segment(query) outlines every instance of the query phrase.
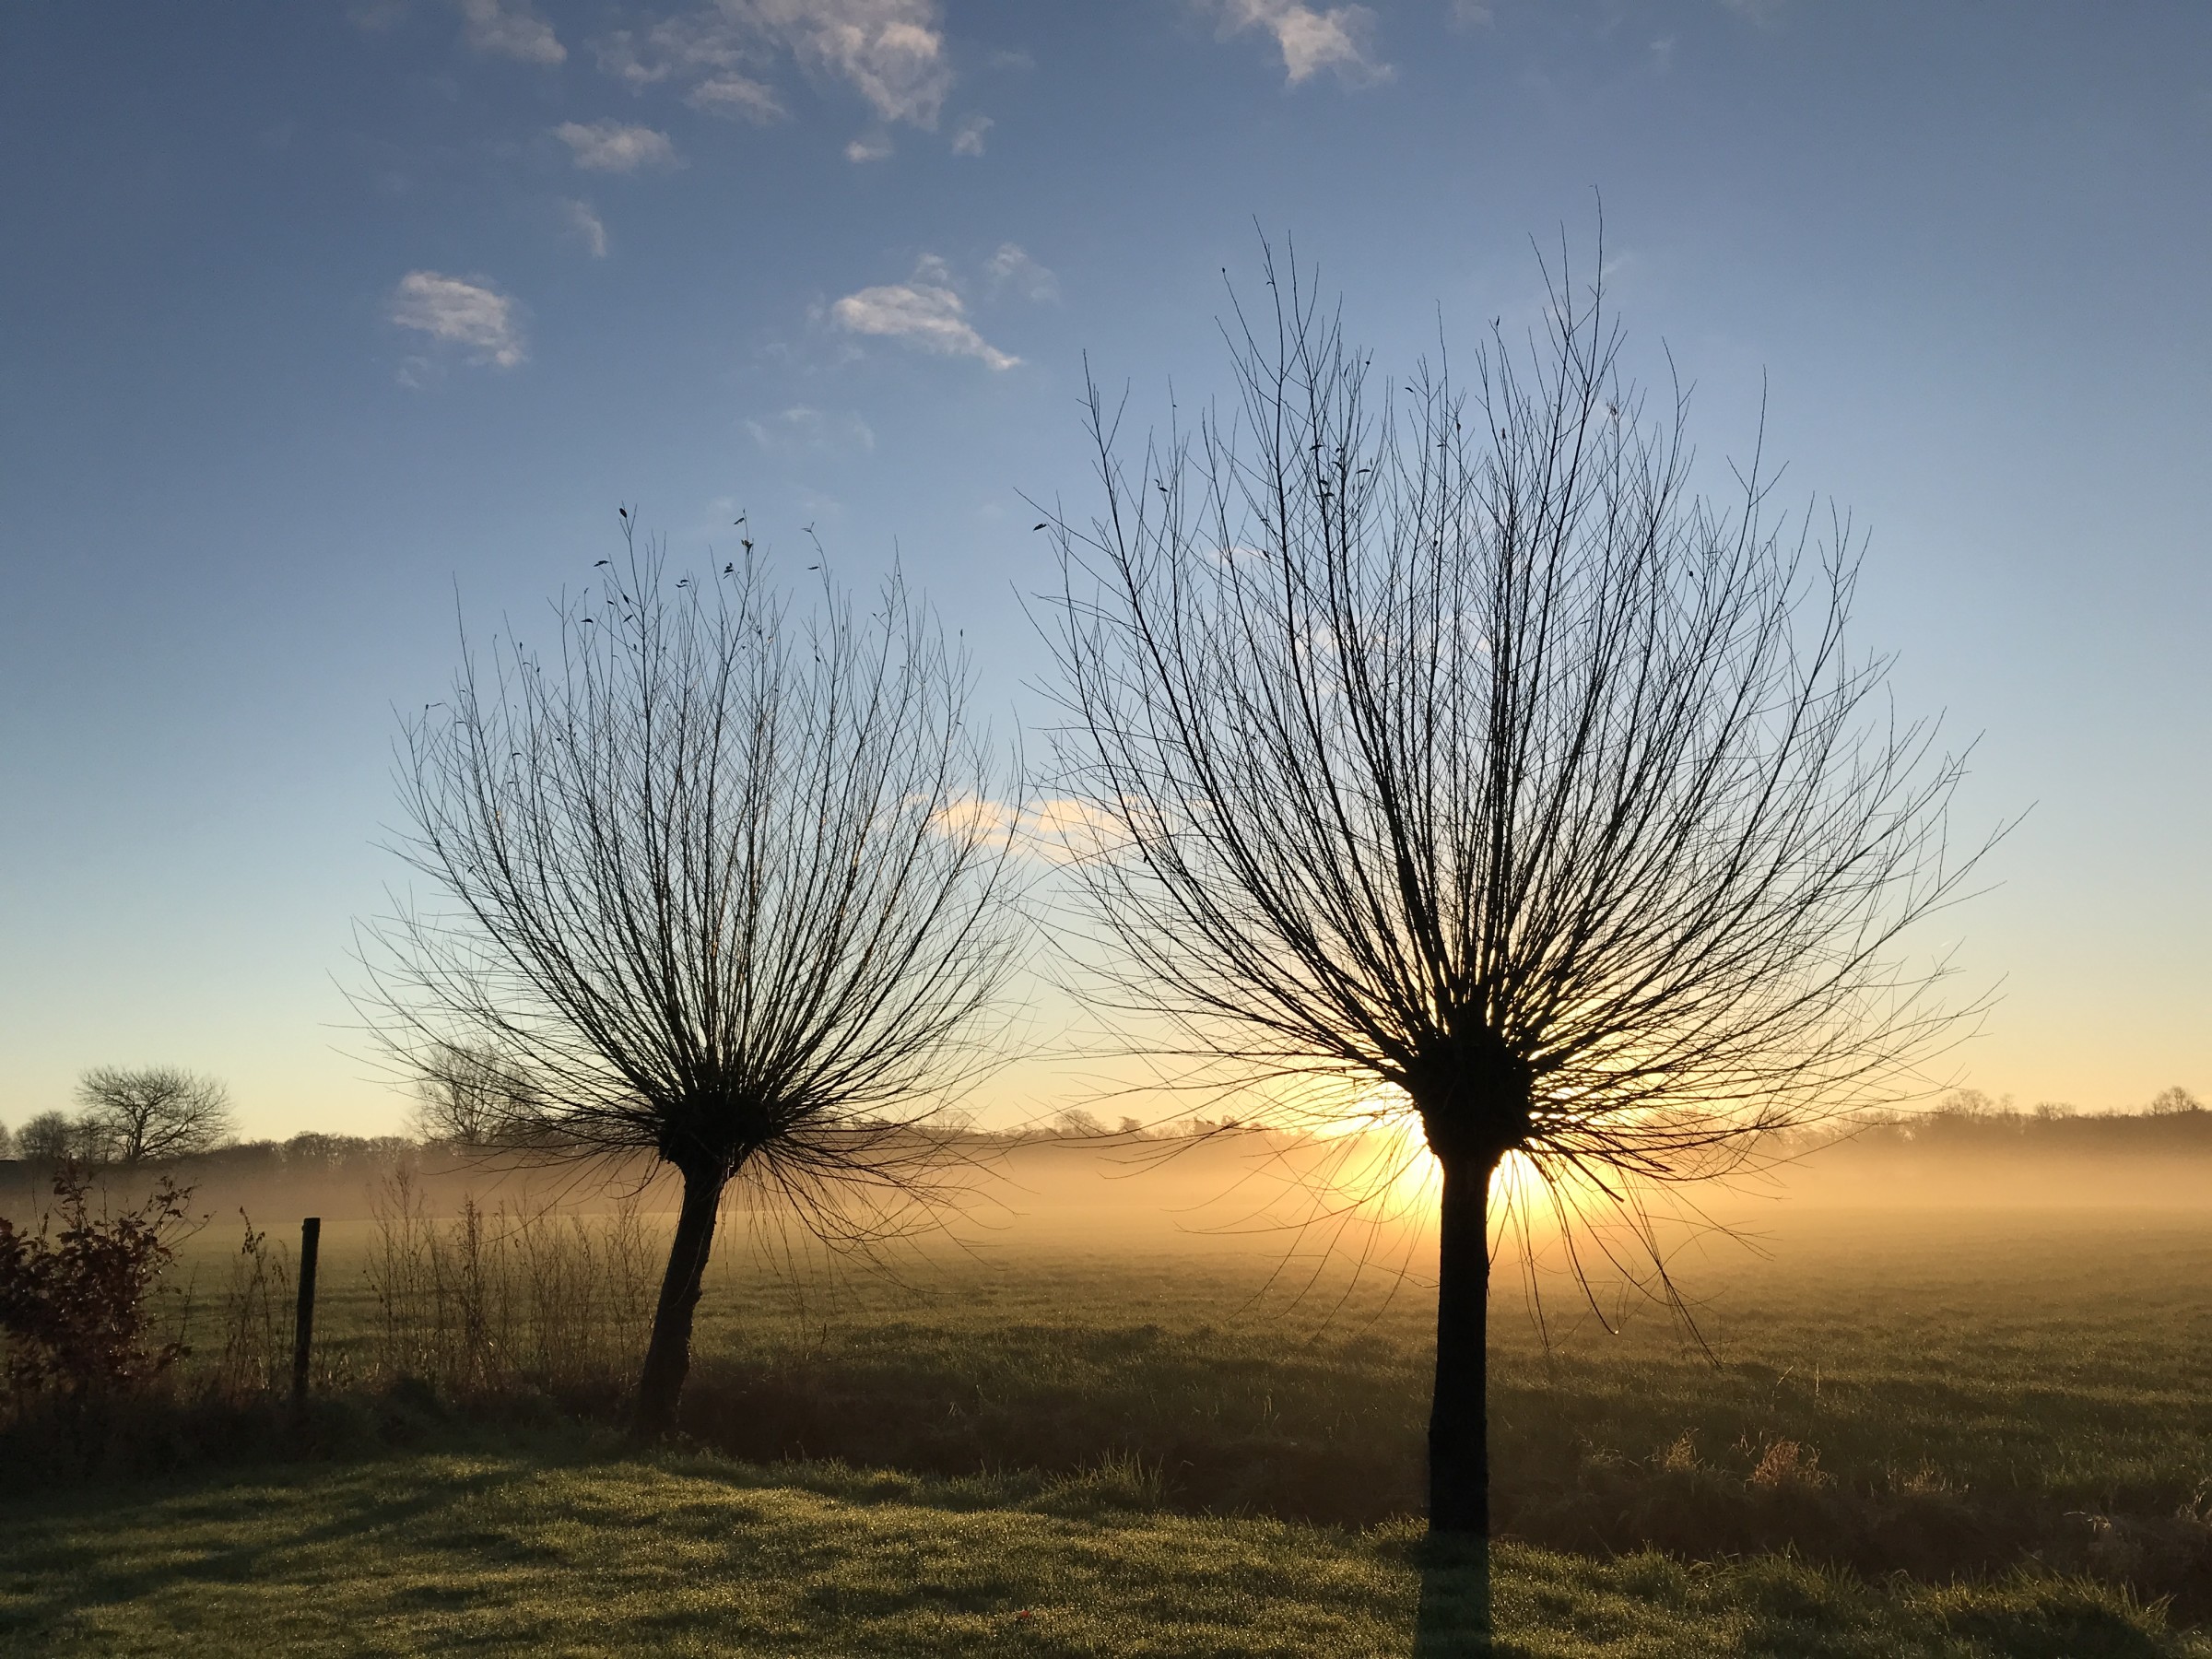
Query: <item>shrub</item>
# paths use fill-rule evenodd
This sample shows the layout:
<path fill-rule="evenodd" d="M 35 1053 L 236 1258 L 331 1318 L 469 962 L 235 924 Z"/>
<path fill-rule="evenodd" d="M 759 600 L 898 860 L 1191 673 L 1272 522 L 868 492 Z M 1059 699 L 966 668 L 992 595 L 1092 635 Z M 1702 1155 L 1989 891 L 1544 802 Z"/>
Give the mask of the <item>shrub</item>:
<path fill-rule="evenodd" d="M 92 1217 L 88 1205 L 89 1180 L 80 1166 L 66 1162 L 53 1177 L 63 1225 L 58 1236 L 51 1234 L 53 1215 L 45 1216 L 34 1235 L 0 1218 L 0 1330 L 7 1335 L 7 1379 L 19 1396 L 55 1387 L 70 1397 L 132 1389 L 159 1375 L 186 1352 L 182 1344 L 150 1342 L 147 1295 L 171 1253 L 167 1239 L 183 1218 L 189 1192 L 164 1177 L 139 1208 L 115 1217 Z"/>

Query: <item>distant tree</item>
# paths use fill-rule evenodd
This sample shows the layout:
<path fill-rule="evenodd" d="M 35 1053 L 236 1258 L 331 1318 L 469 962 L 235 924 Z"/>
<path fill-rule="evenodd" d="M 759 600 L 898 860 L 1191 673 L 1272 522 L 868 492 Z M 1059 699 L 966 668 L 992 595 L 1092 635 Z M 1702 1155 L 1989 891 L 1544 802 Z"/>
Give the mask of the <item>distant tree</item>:
<path fill-rule="evenodd" d="M 2177 1085 L 2162 1090 L 2149 1101 L 2147 1111 L 2154 1115 L 2172 1115 L 2204 1111 L 2203 1105 L 2189 1090 Z"/>
<path fill-rule="evenodd" d="M 502 1132 L 538 1117 L 541 1109 L 526 1079 L 517 1074 L 498 1051 L 480 1044 L 433 1043 L 420 1058 L 421 1073 L 414 1082 L 418 1100 L 414 1125 L 423 1139 L 447 1142 L 466 1147 L 482 1147 L 493 1143 Z"/>
<path fill-rule="evenodd" d="M 100 1159 L 128 1165 L 199 1155 L 220 1146 L 231 1137 L 232 1126 L 227 1088 L 218 1081 L 171 1065 L 135 1068 L 97 1067 L 83 1074 L 77 1091 L 85 1134 Z"/>
<path fill-rule="evenodd" d="M 416 1143 L 404 1136 L 366 1137 L 303 1132 L 281 1144 L 281 1155 L 286 1167 L 293 1171 L 336 1171 L 349 1167 L 391 1169 L 405 1164 L 417 1150 Z"/>
<path fill-rule="evenodd" d="M 33 1116 L 25 1122 L 17 1136 L 18 1156 L 27 1162 L 58 1164 L 78 1155 L 83 1141 L 77 1126 L 65 1112 L 51 1110 Z"/>
<path fill-rule="evenodd" d="M 1947 1026 L 1923 971 L 1900 959 L 1902 932 L 1955 897 L 1971 863 L 1946 847 L 1944 814 L 1961 770 L 1924 725 L 1892 722 L 1882 662 L 1846 652 L 1857 554 L 1846 522 L 1826 547 L 1771 522 L 1768 476 L 1754 463 L 1731 506 L 1692 494 L 1682 394 L 1654 422 L 1617 369 L 1620 340 L 1602 293 L 1552 267 L 1543 334 L 1522 351 L 1495 325 L 1465 390 L 1441 362 L 1382 391 L 1307 286 L 1268 256 L 1269 309 L 1228 324 L 1238 397 L 1134 456 L 1094 383 L 1088 418 L 1104 503 L 1087 524 L 1050 514 L 1064 576 L 1052 614 L 1065 712 L 1061 779 L 1099 830 L 1098 855 L 1079 860 L 1112 1004 L 1210 1080 L 1265 1081 L 1275 1116 L 1347 1124 L 1409 1113 L 1441 1171 L 1437 1355 L 1429 1447 L 1430 1526 L 1440 1535 L 1488 1535 L 1486 1312 L 1495 1176 L 1509 1155 L 1524 1159 L 1569 1225 L 1617 1203 L 1641 1237 L 1649 1186 L 1725 1171 L 1761 1135 L 1890 1098 Z"/>
<path fill-rule="evenodd" d="M 14 1137 L 8 1126 L 0 1123 L 0 1159 L 12 1159 L 15 1156 Z"/>
<path fill-rule="evenodd" d="M 857 1229 L 925 1188 L 926 1165 L 956 1142 L 916 1127 L 992 1056 L 984 1028 L 1018 940 L 1008 906 L 1008 838 L 985 806 L 993 771 L 964 714 L 968 671 L 895 579 L 864 619 L 827 584 L 822 608 L 797 618 L 752 559 L 671 582 L 663 551 L 634 540 L 605 585 L 557 608 L 558 650 L 546 659 L 510 641 L 483 667 L 468 653 L 448 700 L 406 731 L 400 781 L 411 833 L 399 850 L 448 900 L 441 912 L 413 911 L 371 932 L 380 1027 L 412 1076 L 435 1077 L 464 1053 L 477 1129 L 490 1142 L 587 1153 L 652 1152 L 681 1175 L 682 1199 L 638 1392 L 635 1426 L 649 1438 L 674 1428 L 694 1314 L 725 1187 L 741 1179 L 823 1232 Z"/>
<path fill-rule="evenodd" d="M 1939 1100 L 1936 1110 L 1939 1114 L 1956 1118 L 1992 1119 L 2016 1117 L 2010 1094 L 1998 1099 L 1979 1088 L 1963 1088 L 1947 1091 Z"/>
<path fill-rule="evenodd" d="M 335 1135 L 310 1131 L 296 1134 L 282 1144 L 284 1161 L 288 1169 L 296 1171 L 335 1168 L 356 1152 L 366 1147 L 360 1137 Z"/>

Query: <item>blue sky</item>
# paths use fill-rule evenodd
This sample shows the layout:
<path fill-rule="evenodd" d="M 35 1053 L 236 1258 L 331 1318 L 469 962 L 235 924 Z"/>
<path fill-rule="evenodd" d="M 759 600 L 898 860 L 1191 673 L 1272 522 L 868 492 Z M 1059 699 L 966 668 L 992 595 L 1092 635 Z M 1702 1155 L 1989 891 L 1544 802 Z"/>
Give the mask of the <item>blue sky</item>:
<path fill-rule="evenodd" d="M 1042 658 L 1018 603 L 1047 577 L 1021 495 L 1087 500 L 1077 407 L 1084 354 L 1145 419 L 1223 385 L 1222 272 L 1250 277 L 1259 228 L 1291 236 L 1383 364 L 1533 305 L 1531 236 L 1588 246 L 1600 194 L 1613 291 L 1647 368 L 1664 345 L 1698 385 L 1694 430 L 1711 463 L 1748 448 L 1761 389 L 1791 492 L 1849 505 L 1871 537 L 1859 640 L 1900 652 L 1900 699 L 1983 738 L 1960 815 L 1968 832 L 2033 806 L 1990 867 L 2000 887 L 1956 918 L 1964 967 L 2005 995 L 1960 1068 L 1993 1093 L 2123 1106 L 2176 1081 L 2212 1094 L 2206 753 L 2212 412 L 2212 8 L 1759 0 L 1410 0 L 1335 7 L 1282 0 L 997 5 L 949 0 L 742 0 L 661 7 L 447 0 L 169 7 L 16 0 L 0 21 L 0 1122 L 61 1103 L 86 1065 L 171 1060 L 227 1077 L 252 1133 L 394 1128 L 404 1111 L 347 1035 L 350 924 L 382 907 L 394 713 L 441 695 L 457 624 L 530 623 L 608 550 L 624 501 L 687 554 L 726 544 L 738 512 L 787 556 L 810 524 L 844 576 L 865 582 L 897 558 L 980 650 L 986 703 L 1010 730 Z"/>

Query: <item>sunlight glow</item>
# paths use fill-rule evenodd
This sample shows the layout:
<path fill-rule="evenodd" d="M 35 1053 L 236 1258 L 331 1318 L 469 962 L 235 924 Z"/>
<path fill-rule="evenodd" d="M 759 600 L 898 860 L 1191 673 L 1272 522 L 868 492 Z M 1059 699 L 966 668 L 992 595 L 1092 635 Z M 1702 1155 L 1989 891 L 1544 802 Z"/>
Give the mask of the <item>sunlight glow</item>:
<path fill-rule="evenodd" d="M 1417 1117 L 1409 1111 L 1394 1111 L 1379 1101 L 1342 1132 L 1326 1178 L 1343 1200 L 1371 1206 L 1377 1222 L 1424 1228 L 1433 1226 L 1442 1193 L 1441 1169 Z M 1510 1211 L 1518 1225 L 1542 1230 L 1556 1225 L 1554 1194 L 1535 1160 L 1522 1152 L 1508 1152 L 1493 1176 L 1489 1196 L 1493 1227 Z"/>

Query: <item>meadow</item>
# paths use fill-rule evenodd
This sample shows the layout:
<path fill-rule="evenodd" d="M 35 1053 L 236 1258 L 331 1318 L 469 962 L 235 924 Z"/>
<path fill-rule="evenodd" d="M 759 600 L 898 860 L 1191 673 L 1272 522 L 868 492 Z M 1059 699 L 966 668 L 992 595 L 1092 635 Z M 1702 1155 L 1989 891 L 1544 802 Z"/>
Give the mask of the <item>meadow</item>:
<path fill-rule="evenodd" d="M 1427 1554 L 1418 1524 L 1430 1310 L 1416 1240 L 1369 1263 L 1204 1209 L 1220 1171 L 1083 1173 L 1070 1153 L 1024 1168 L 996 1221 L 857 1265 L 734 1218 L 709 1288 L 679 1449 L 633 1454 L 616 1431 L 663 1218 L 645 1201 L 547 1209 L 516 1191 L 394 1196 L 327 1224 L 313 1409 L 294 1424 L 272 1388 L 288 1344 L 280 1230 L 242 1258 L 237 1223 L 195 1234 L 171 1274 L 194 1343 L 168 1419 L 75 1465 L 61 1441 L 9 1444 L 20 1482 L 0 1507 L 0 1644 L 23 1653 L 230 1652 L 246 1619 L 268 1652 L 1395 1653 L 1448 1652 L 1465 1568 Z M 1510 1272 L 1493 1290 L 1498 1651 L 1531 1654 L 2212 1654 L 2212 1219 L 2171 1165 L 2099 1184 L 2063 1170 L 2043 1185 L 1832 1182 L 1739 1204 L 1726 1233 L 1684 1240 L 1672 1259 L 1696 1325 L 1630 1293 L 1584 1303 L 1547 1278 L 1540 1329 Z M 257 1259 L 265 1343 L 249 1330 Z"/>

